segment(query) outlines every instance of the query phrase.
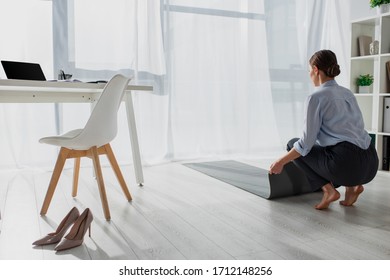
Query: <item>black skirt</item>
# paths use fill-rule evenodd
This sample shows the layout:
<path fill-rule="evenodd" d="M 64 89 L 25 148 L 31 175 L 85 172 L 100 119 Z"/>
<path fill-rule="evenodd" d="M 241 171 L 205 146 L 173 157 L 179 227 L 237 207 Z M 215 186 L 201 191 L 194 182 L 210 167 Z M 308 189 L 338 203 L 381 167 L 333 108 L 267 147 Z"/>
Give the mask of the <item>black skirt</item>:
<path fill-rule="evenodd" d="M 377 172 L 379 162 L 376 150 L 372 143 L 368 149 L 363 149 L 349 142 L 341 142 L 335 145 L 324 147 L 318 145 L 314 145 L 311 150 L 306 156 L 302 156 L 293 161 L 295 164 L 304 171 L 313 191 L 317 190 L 330 182 L 334 187 L 343 186 L 349 187 L 366 184 L 374 178 Z M 287 143 L 287 150 L 291 150 L 298 138 L 294 138 Z"/>

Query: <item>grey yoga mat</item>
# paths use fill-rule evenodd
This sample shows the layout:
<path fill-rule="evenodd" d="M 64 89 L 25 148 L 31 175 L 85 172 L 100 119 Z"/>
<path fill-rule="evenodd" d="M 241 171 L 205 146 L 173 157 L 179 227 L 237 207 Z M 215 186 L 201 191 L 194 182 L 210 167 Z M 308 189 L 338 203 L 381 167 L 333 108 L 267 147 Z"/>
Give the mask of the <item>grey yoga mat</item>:
<path fill-rule="evenodd" d="M 185 163 L 184 165 L 214 178 L 254 194 L 267 199 L 270 199 L 295 195 L 312 192 L 305 175 L 295 164 L 291 163 L 285 165 L 282 173 L 277 175 L 270 175 L 267 170 L 256 167 L 236 161 L 230 160 L 221 161 L 194 163 Z"/>

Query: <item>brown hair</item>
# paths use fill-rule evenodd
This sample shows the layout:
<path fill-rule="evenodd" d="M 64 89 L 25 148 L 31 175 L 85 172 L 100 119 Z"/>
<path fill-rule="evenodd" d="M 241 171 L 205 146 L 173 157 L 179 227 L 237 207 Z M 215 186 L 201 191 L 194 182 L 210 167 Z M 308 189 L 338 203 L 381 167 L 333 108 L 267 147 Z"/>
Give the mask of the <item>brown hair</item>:
<path fill-rule="evenodd" d="M 311 66 L 315 66 L 320 70 L 324 72 L 327 77 L 333 78 L 339 75 L 340 73 L 340 68 L 337 62 L 337 60 L 336 56 L 332 51 L 328 50 L 320 50 L 313 54 L 314 55 L 310 58 L 309 62 Z"/>

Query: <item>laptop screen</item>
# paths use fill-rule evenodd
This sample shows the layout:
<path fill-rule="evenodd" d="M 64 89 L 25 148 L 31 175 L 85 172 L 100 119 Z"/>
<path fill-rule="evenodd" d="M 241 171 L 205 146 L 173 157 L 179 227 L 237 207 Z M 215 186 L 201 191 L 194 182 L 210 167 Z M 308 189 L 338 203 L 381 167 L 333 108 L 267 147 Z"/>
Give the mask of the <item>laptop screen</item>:
<path fill-rule="evenodd" d="M 40 65 L 36 63 L 32 63 L 12 61 L 1 61 L 4 71 L 8 79 L 32 80 L 45 81 L 46 79 Z"/>

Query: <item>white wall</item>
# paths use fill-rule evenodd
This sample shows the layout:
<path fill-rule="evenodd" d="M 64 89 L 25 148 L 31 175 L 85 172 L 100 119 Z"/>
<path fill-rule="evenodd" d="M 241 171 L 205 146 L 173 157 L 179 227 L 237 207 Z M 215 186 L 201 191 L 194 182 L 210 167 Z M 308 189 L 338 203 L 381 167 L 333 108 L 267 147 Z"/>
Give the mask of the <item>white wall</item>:
<path fill-rule="evenodd" d="M 377 13 L 376 8 L 374 9 L 371 8 L 369 4 L 369 0 L 348 0 L 350 1 L 351 9 L 351 20 L 372 16 L 376 14 Z"/>

